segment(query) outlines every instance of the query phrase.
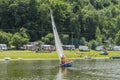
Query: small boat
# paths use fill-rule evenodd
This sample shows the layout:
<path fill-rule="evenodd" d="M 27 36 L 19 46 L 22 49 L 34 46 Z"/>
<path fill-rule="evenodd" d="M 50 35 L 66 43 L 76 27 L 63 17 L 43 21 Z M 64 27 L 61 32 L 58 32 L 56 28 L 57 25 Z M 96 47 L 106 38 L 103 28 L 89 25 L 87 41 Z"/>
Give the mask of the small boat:
<path fill-rule="evenodd" d="M 61 67 L 71 67 L 73 65 L 73 61 L 71 61 L 71 62 L 63 64 L 61 64 Z"/>
<path fill-rule="evenodd" d="M 59 56 L 60 64 L 61 67 L 71 67 L 73 63 L 73 61 L 72 60 L 68 60 L 66 58 L 64 63 L 63 64 L 61 60 L 64 55 L 65 57 L 63 50 L 61 41 L 58 34 L 56 26 L 54 20 L 53 16 L 51 11 L 50 10 L 51 14 L 52 27 L 55 40 L 55 44 L 58 55 Z"/>

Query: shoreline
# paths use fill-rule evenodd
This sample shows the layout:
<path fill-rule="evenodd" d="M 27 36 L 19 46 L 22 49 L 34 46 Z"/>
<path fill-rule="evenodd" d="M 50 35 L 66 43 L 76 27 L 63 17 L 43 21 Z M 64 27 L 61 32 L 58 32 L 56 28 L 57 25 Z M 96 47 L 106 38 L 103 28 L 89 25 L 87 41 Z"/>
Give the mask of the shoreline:
<path fill-rule="evenodd" d="M 11 59 L 6 60 L 8 59 L 0 59 L 0 61 L 26 61 L 31 60 L 33 61 L 38 60 L 59 60 L 59 58 L 45 58 L 33 59 L 23 59 L 25 58 L 19 59 L 15 59 L 9 58 Z M 100 60 L 104 59 L 102 60 L 106 59 L 110 59 L 112 58 L 106 57 L 107 58 L 103 57 L 105 58 L 99 57 L 94 58 L 96 57 L 92 58 L 68 58 L 66 59 L 79 60 Z"/>
<path fill-rule="evenodd" d="M 6 51 L 4 51 L 0 52 L 0 61 L 4 61 L 8 60 L 12 61 L 16 61 L 20 60 L 18 61 L 23 60 L 59 60 L 59 58 L 57 52 L 55 51 L 51 53 L 41 53 L 43 52 L 39 53 L 35 53 L 32 51 L 27 51 L 29 50 L 24 51 L 20 50 L 22 51 L 14 50 L 10 50 L 10 51 L 8 50 Z M 120 59 L 120 51 L 118 52 L 107 52 L 110 54 L 106 55 L 102 55 L 98 54 L 101 52 L 97 51 L 94 51 L 92 50 L 88 52 L 82 52 L 78 50 L 79 51 L 72 51 L 72 52 L 67 50 L 65 51 L 64 52 L 67 59 L 71 59 L 75 60 L 80 59 L 86 60 L 89 59 L 93 60 L 91 59 L 117 59 L 115 58 Z"/>

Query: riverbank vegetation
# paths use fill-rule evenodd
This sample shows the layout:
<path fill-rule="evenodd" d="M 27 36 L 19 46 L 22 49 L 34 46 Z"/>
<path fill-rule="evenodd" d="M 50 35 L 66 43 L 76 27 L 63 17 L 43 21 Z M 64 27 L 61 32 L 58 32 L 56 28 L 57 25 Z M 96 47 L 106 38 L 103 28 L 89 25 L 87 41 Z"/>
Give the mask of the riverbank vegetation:
<path fill-rule="evenodd" d="M 50 53 L 46 53 L 42 52 L 37 53 L 32 51 L 24 51 L 16 50 L 13 50 L 9 51 L 0 51 L 0 60 L 4 60 L 6 58 L 11 58 L 13 60 L 23 59 L 24 60 L 31 60 L 29 59 L 36 60 L 41 60 L 44 59 L 42 60 L 53 59 L 59 59 L 57 53 L 55 51 Z M 95 51 L 91 50 L 90 52 L 83 52 L 76 50 L 72 50 L 74 51 L 64 51 L 67 58 L 74 59 L 108 59 L 112 57 L 120 57 L 120 51 L 108 51 L 109 54 L 107 55 L 100 55 L 100 51 Z"/>
<path fill-rule="evenodd" d="M 53 35 L 51 35 L 52 31 L 50 16 L 50 14 L 49 10 L 52 9 L 56 24 L 57 28 L 62 40 L 63 44 L 72 44 L 72 43 L 77 47 L 80 45 L 87 45 L 91 48 L 94 49 L 94 47 L 98 45 L 102 45 L 103 40 L 109 40 L 109 44 L 112 45 L 119 45 L 120 43 L 120 15 L 120 0 L 0 0 L 0 43 L 3 43 L 9 45 L 10 47 L 13 46 L 17 49 L 24 44 L 25 44 L 30 41 L 38 41 L 43 42 L 46 44 L 54 44 Z"/>

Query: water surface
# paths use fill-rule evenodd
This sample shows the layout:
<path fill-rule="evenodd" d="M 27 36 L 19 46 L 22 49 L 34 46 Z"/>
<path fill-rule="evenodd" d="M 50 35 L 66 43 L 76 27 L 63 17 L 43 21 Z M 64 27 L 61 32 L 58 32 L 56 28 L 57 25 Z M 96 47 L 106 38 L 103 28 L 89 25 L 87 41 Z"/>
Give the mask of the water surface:
<path fill-rule="evenodd" d="M 60 62 L 57 60 L 47 60 L 25 61 L 1 61 L 0 64 L 0 80 L 120 80 L 120 63 L 119 65 L 120 60 L 113 60 L 107 59 L 109 60 L 74 60 L 74 63 L 72 67 L 66 68 L 60 68 L 58 64 Z"/>

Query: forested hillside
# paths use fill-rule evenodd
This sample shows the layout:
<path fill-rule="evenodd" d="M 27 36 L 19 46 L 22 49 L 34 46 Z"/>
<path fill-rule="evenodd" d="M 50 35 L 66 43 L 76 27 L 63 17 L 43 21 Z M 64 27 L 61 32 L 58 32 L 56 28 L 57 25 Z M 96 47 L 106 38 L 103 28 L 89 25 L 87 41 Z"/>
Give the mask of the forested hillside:
<path fill-rule="evenodd" d="M 0 0 L 0 30 L 12 35 L 11 37 L 15 36 L 16 33 L 19 33 L 21 28 L 24 28 L 27 35 L 29 35 L 29 39 L 31 41 L 36 41 L 40 40 L 44 42 L 45 40 L 46 35 L 49 35 L 49 33 L 52 33 L 52 27 L 50 18 L 50 14 L 49 10 L 52 9 L 57 28 L 59 33 L 62 37 L 64 42 L 63 43 L 67 44 L 71 44 L 71 40 L 73 40 L 73 43 L 76 44 L 81 44 L 81 40 L 83 45 L 87 42 L 89 42 L 92 44 L 97 42 L 98 45 L 102 44 L 102 41 L 105 40 L 109 40 L 111 44 L 115 44 L 119 45 L 120 43 L 120 0 Z M 0 43 L 3 43 L 2 39 L 1 41 Z M 68 39 L 64 39 L 64 37 L 66 38 Z M 27 39 L 28 37 L 28 36 L 26 37 Z M 49 42 L 49 41 L 50 40 L 46 41 Z M 88 45 L 90 44 L 88 43 L 87 43 Z"/>

